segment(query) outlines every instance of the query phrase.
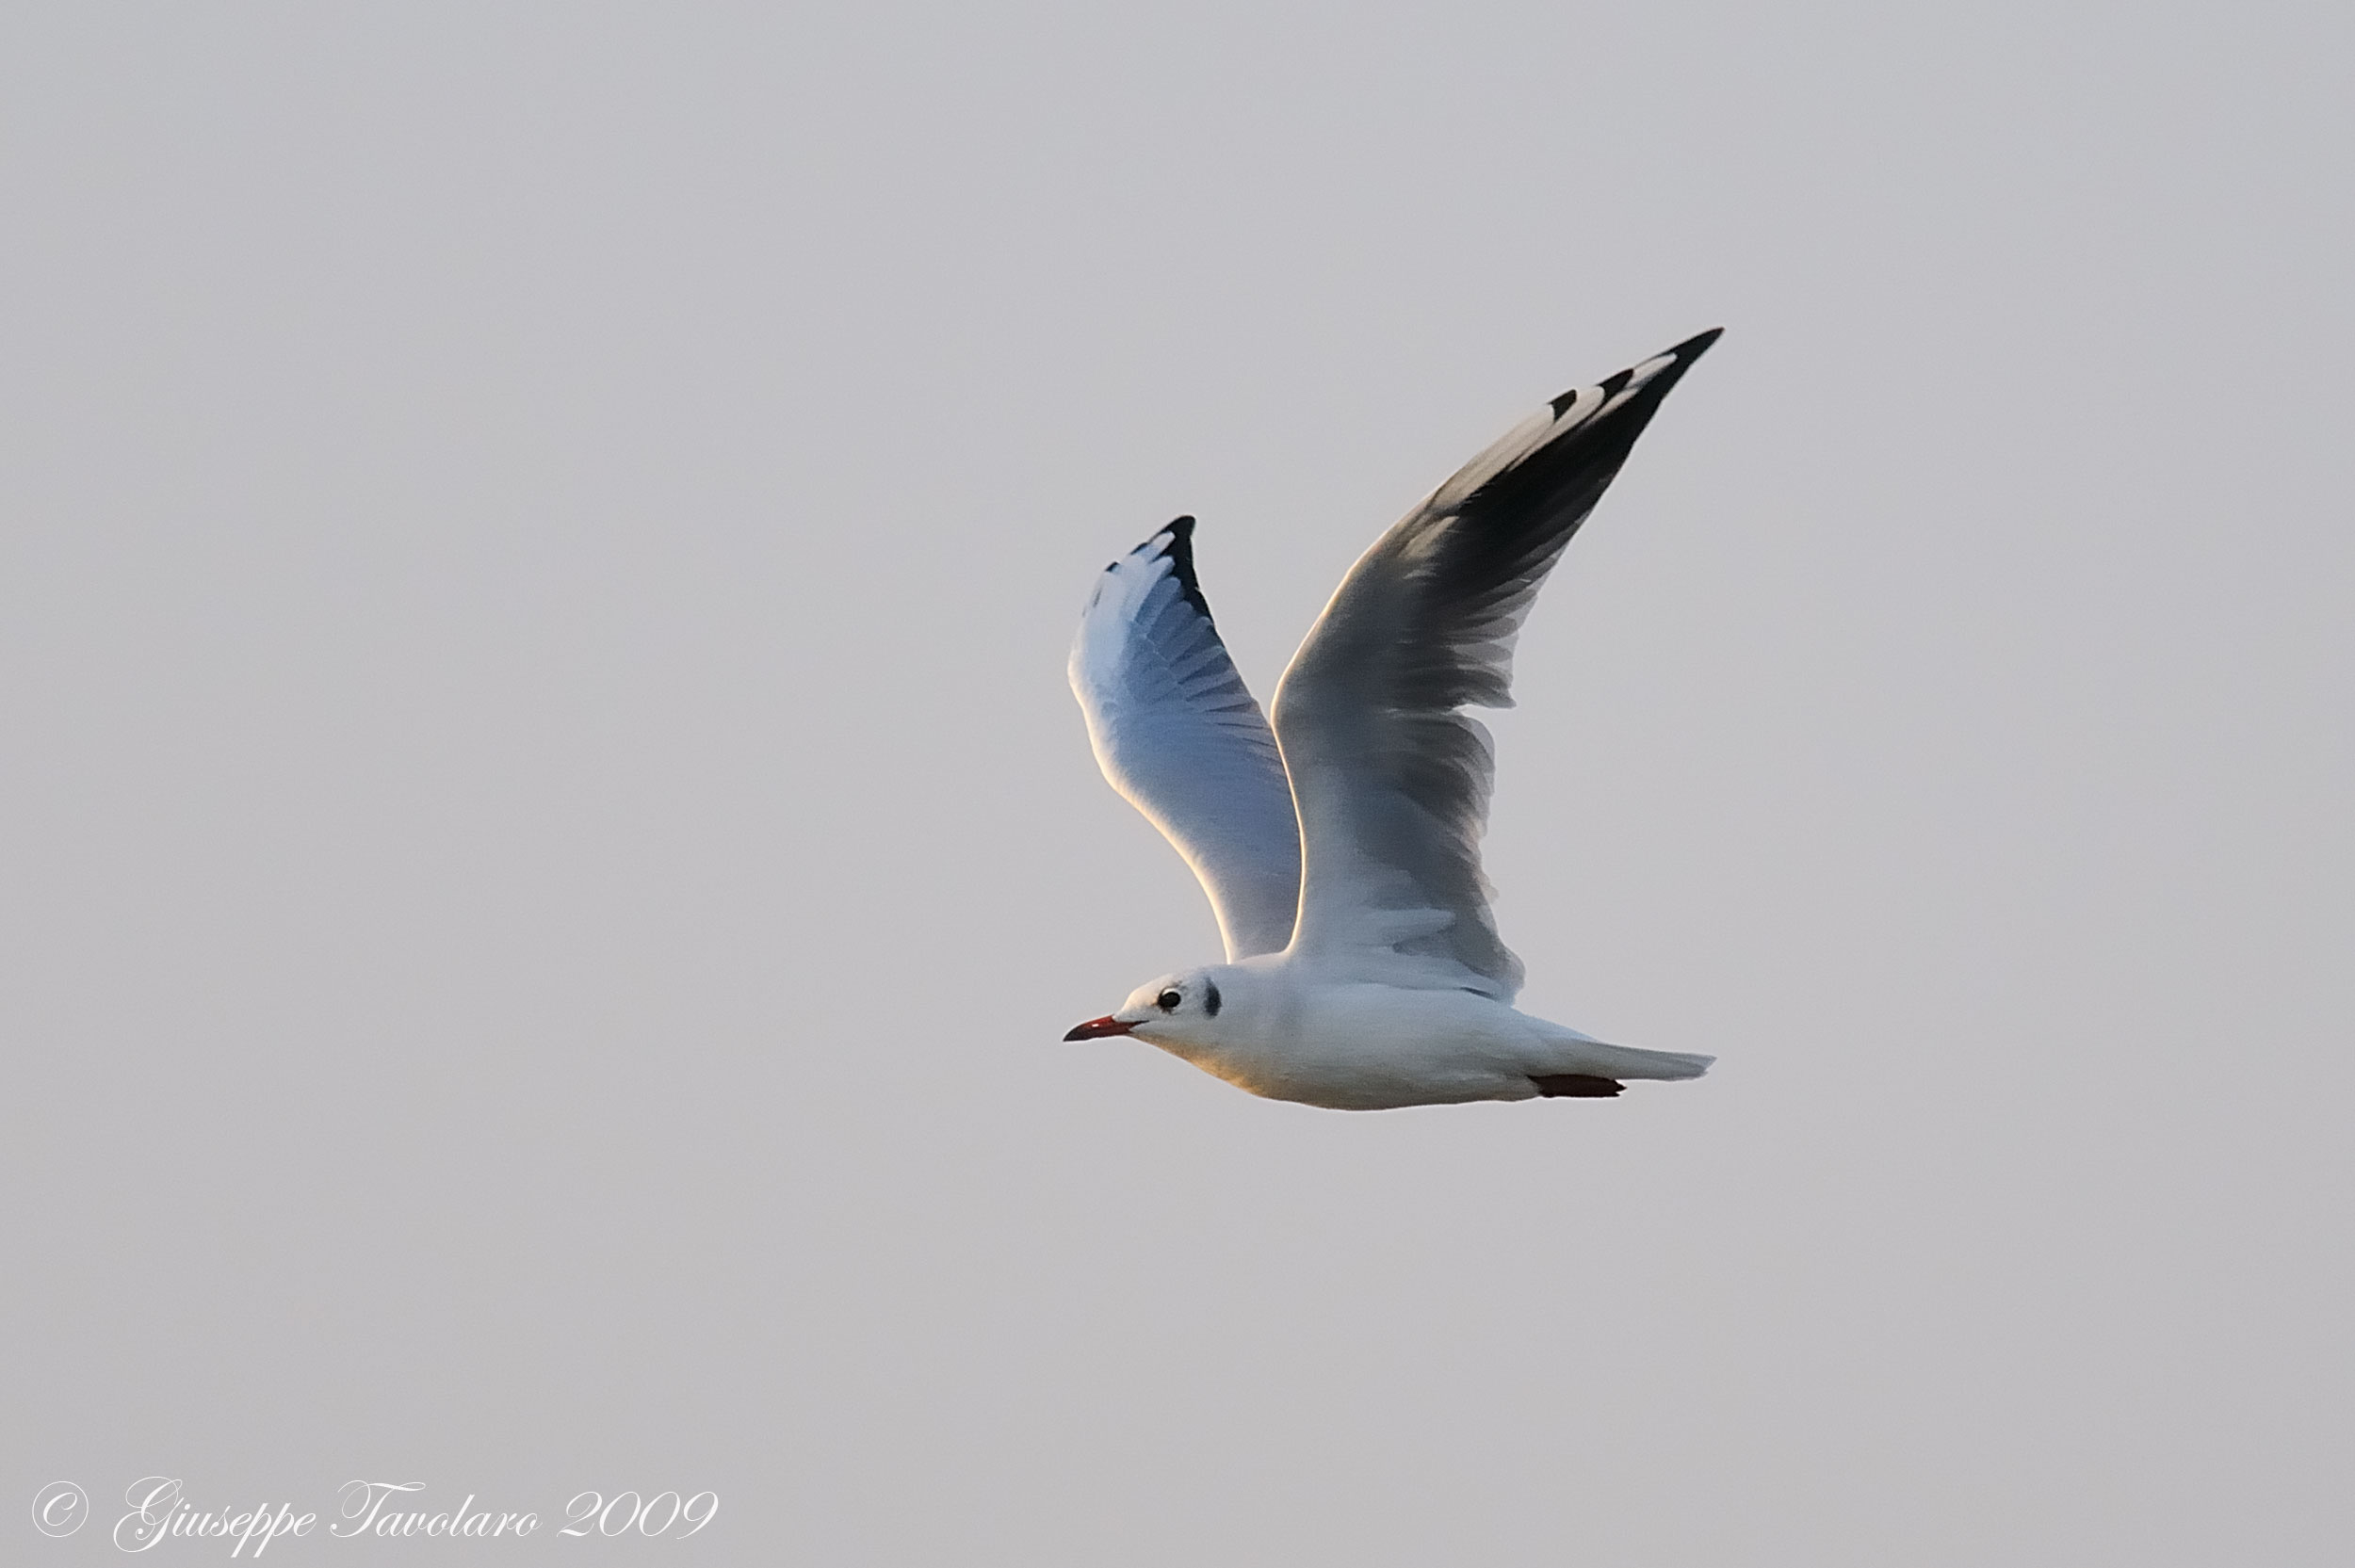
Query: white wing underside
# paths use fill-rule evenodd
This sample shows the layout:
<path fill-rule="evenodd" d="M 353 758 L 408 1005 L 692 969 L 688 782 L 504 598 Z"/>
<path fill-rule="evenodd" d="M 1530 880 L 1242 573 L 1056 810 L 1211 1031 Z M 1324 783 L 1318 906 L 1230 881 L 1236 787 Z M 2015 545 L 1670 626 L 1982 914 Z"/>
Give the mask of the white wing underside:
<path fill-rule="evenodd" d="M 1071 658 L 1071 675 L 1105 776 L 1178 847 L 1210 895 L 1231 960 L 1287 948 L 1331 978 L 1471 991 L 1510 1003 L 1521 984 L 1522 966 L 1498 936 L 1478 856 L 1494 773 L 1491 739 L 1465 705 L 1509 706 L 1511 651 L 1538 588 L 1671 386 L 1718 334 L 1712 331 L 1600 383 L 1562 395 L 1473 460 L 1381 537 L 1349 572 L 1277 686 L 1272 730 L 1229 661 L 1194 578 L 1187 517 L 1109 567 L 1087 608 Z"/>
<path fill-rule="evenodd" d="M 1226 652 L 1193 574 L 1190 541 L 1193 518 L 1178 520 L 1106 569 L 1087 606 L 1070 657 L 1070 681 L 1085 715 L 1095 752 L 1106 778 L 1166 836 L 1192 867 L 1211 901 L 1230 961 L 1283 949 L 1291 939 L 1299 890 L 1299 844 L 1292 798 L 1274 736 Z"/>

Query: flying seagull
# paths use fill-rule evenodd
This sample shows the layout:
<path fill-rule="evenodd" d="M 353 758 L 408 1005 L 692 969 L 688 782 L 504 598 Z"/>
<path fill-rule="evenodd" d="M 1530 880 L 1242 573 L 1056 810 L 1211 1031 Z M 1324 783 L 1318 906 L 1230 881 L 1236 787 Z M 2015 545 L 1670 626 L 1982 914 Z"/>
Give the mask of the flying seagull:
<path fill-rule="evenodd" d="M 1068 669 L 1102 772 L 1177 848 L 1210 896 L 1228 962 L 1173 973 L 1137 989 L 1118 1010 L 1071 1028 L 1066 1041 L 1133 1035 L 1254 1094 L 1341 1109 L 1621 1093 L 1623 1080 L 1696 1078 L 1713 1058 L 1616 1046 L 1515 1009 L 1523 965 L 1499 938 L 1479 858 L 1495 763 L 1488 731 L 1462 708 L 1508 705 L 1512 646 L 1542 582 L 1673 385 L 1720 334 L 1713 329 L 1627 370 L 1557 396 L 1479 455 L 1381 536 L 1349 572 L 1277 684 L 1270 722 L 1244 686 L 1221 641 L 1194 567 L 1192 516 L 1180 517 L 1105 570 L 1082 617 Z"/>

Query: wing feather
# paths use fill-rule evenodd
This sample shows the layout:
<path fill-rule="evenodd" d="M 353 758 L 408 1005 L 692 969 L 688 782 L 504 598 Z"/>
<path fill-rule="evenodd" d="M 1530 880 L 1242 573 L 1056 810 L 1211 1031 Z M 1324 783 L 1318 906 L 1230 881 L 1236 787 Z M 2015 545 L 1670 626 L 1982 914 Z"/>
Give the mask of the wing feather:
<path fill-rule="evenodd" d="M 1296 799 L 1304 843 L 1304 879 L 1294 946 L 1334 965 L 1357 958 L 1390 982 L 1460 986 L 1510 1001 L 1521 983 L 1522 965 L 1499 938 L 1479 858 L 1495 767 L 1489 733 L 1463 706 L 1509 706 L 1512 647 L 1544 577 L 1610 483 L 1666 393 L 1719 333 L 1713 330 L 1592 386 L 1567 392 L 1493 444 L 1384 534 L 1348 574 L 1282 678 L 1274 702 L 1274 728 Z"/>
<path fill-rule="evenodd" d="M 1300 851 L 1293 800 L 1275 737 L 1223 645 L 1194 571 L 1191 517 L 1181 517 L 1105 570 L 1083 616 L 1071 655 L 1070 678 L 1106 779 L 1165 835 L 1192 868 L 1210 899 L 1230 961 L 1283 949 L 1290 941 L 1298 899 Z"/>

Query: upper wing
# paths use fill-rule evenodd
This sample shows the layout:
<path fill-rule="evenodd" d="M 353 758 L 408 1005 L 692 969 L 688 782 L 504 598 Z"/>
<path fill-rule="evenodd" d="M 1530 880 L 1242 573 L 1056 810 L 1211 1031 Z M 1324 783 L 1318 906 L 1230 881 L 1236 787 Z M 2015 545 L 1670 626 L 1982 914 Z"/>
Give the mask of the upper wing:
<path fill-rule="evenodd" d="M 1275 727 L 1296 798 L 1305 843 L 1305 877 L 1295 947 L 1330 963 L 1363 959 L 1389 981 L 1464 987 L 1509 1001 L 1520 986 L 1522 966 L 1498 937 L 1478 857 L 1493 777 L 1493 749 L 1486 727 L 1459 710 L 1463 705 L 1509 706 L 1510 656 L 1518 632 L 1547 573 L 1605 490 L 1666 393 L 1719 334 L 1714 329 L 1600 383 L 1563 394 L 1481 454 L 1381 537 L 1348 574 L 1282 678 L 1274 703 Z"/>
<path fill-rule="evenodd" d="M 1293 803 L 1280 753 L 1266 720 L 1230 662 L 1195 578 L 1190 541 L 1195 520 L 1183 516 L 1107 568 L 1084 611 L 1068 671 L 1105 778 L 1167 837 L 1192 867 L 1211 900 L 1230 961 L 1284 948 L 1291 939 L 1299 891 L 1300 850 Z"/>

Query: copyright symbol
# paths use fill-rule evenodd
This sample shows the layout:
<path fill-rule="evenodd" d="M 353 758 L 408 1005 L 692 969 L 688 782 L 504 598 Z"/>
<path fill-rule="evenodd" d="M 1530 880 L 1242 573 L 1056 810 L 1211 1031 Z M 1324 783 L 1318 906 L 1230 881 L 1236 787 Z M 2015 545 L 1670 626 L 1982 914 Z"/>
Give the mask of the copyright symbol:
<path fill-rule="evenodd" d="M 32 1506 L 33 1520 L 38 1529 L 50 1537 L 65 1537 L 76 1531 L 89 1515 L 88 1496 L 79 1486 L 68 1481 L 57 1481 L 44 1488 L 38 1494 Z"/>

